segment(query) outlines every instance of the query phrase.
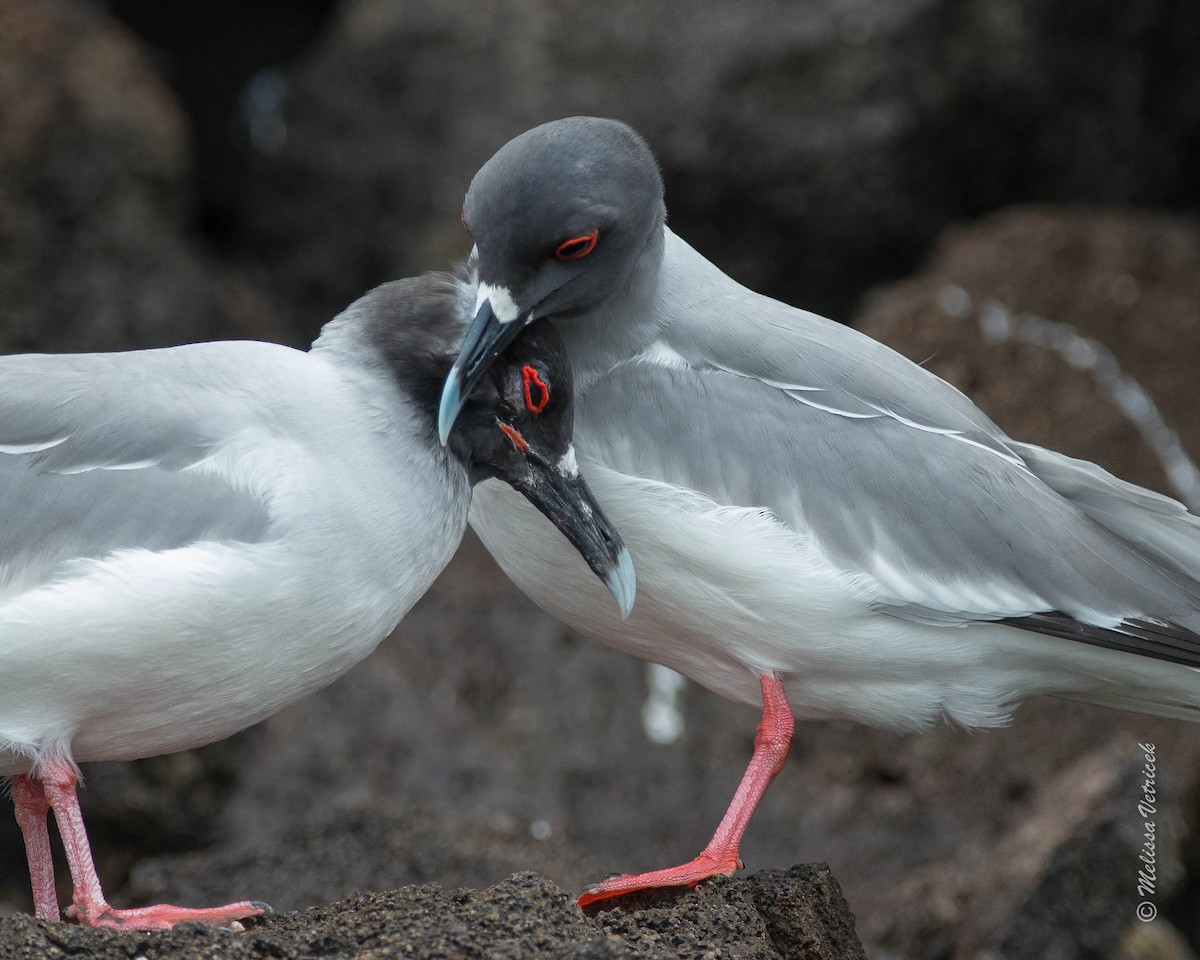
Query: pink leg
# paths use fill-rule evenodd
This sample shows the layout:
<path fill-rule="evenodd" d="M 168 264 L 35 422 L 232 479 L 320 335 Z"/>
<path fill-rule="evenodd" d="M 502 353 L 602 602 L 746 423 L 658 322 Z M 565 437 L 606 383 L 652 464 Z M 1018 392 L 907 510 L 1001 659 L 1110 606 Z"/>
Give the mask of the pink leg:
<path fill-rule="evenodd" d="M 180 922 L 196 922 L 215 925 L 271 912 L 269 905 L 254 901 L 242 901 L 215 908 L 193 909 L 164 905 L 119 910 L 112 907 L 105 900 L 94 865 L 76 793 L 77 774 L 70 764 L 59 761 L 45 765 L 42 778 L 46 796 L 53 811 L 64 845 L 74 885 L 73 905 L 65 911 L 83 925 L 92 927 L 103 926 L 140 930 L 167 929 Z"/>
<path fill-rule="evenodd" d="M 738 853 L 740 843 L 754 811 L 772 781 L 782 768 L 790 749 L 794 728 L 794 721 L 782 683 L 776 675 L 760 677 L 764 710 L 756 734 L 753 756 L 732 801 L 709 844 L 693 861 L 679 866 L 636 875 L 622 875 L 589 887 L 577 898 L 580 906 L 642 889 L 693 885 L 715 875 L 729 875 L 742 866 Z"/>
<path fill-rule="evenodd" d="M 29 865 L 36 916 L 40 919 L 59 922 L 60 918 L 54 879 L 54 869 L 47 825 L 47 813 L 49 806 L 42 784 L 38 779 L 27 775 L 18 775 L 12 781 L 12 795 L 17 821 L 23 835 Z"/>

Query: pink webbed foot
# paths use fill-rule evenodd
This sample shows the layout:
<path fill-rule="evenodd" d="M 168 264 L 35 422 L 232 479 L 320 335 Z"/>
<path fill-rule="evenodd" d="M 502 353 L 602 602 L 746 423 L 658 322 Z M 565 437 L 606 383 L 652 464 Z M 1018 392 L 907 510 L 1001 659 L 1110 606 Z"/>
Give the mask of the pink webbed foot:
<path fill-rule="evenodd" d="M 704 880 L 721 875 L 731 875 L 743 865 L 734 850 L 729 852 L 715 854 L 705 851 L 688 863 L 677 866 L 639 874 L 619 875 L 588 887 L 579 896 L 577 902 L 581 907 L 589 904 L 641 890 L 677 887 L 691 887 Z"/>
<path fill-rule="evenodd" d="M 169 929 L 178 923 L 193 922 L 214 926 L 222 926 L 234 921 L 274 913 L 270 906 L 260 901 L 241 901 L 213 908 L 187 908 L 164 904 L 128 909 L 116 909 L 104 902 L 89 901 L 82 904 L 77 902 L 66 910 L 67 915 L 76 918 L 81 925 L 143 931 Z"/>
<path fill-rule="evenodd" d="M 241 901 L 217 907 L 193 909 L 164 904 L 130 909 L 114 909 L 105 899 L 94 864 L 76 792 L 77 774 L 73 765 L 64 759 L 45 763 L 40 778 L 28 778 L 39 783 L 49 807 L 53 810 L 66 853 L 74 887 L 73 902 L 64 912 L 82 925 L 144 931 L 168 929 L 178 923 L 193 922 L 211 925 L 220 925 L 273 912 L 267 904 L 256 901 Z M 30 804 L 29 812 L 37 814 L 37 807 Z M 36 894 L 39 882 L 35 874 L 34 885 Z"/>
<path fill-rule="evenodd" d="M 763 705 L 763 714 L 756 732 L 753 756 L 730 805 L 709 844 L 701 854 L 687 864 L 646 873 L 616 876 L 587 888 L 578 898 L 578 905 L 583 906 L 639 890 L 691 886 L 716 875 L 731 875 L 742 866 L 739 856 L 740 843 L 754 811 L 774 778 L 782 768 L 789 752 L 794 729 L 794 722 L 781 680 L 776 675 L 760 676 Z"/>

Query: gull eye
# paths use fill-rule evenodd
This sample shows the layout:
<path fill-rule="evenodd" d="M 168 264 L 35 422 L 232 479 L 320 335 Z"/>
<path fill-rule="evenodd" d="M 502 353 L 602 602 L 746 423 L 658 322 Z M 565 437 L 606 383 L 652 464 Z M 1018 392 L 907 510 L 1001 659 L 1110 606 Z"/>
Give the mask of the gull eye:
<path fill-rule="evenodd" d="M 594 228 L 590 233 L 563 241 L 555 250 L 555 257 L 560 260 L 578 260 L 588 255 L 595 248 L 599 234 L 598 228 Z"/>
<path fill-rule="evenodd" d="M 522 369 L 523 388 L 525 405 L 528 411 L 539 415 L 548 404 L 550 397 L 550 388 L 541 378 L 536 368 L 527 364 Z"/>

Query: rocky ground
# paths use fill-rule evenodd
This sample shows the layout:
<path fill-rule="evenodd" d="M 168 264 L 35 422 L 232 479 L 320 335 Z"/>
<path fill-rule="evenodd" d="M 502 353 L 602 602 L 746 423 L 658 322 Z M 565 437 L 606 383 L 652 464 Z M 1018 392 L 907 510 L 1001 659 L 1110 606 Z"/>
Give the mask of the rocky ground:
<path fill-rule="evenodd" d="M 618 960 L 632 956 L 652 960 L 723 957 L 729 960 L 866 960 L 853 928 L 853 919 L 828 868 L 818 866 L 760 873 L 740 880 L 721 880 L 696 890 L 661 893 L 626 907 L 585 916 L 566 893 L 533 873 L 522 873 L 484 890 L 444 890 L 435 884 L 404 888 L 391 893 L 364 894 L 324 907 L 247 921 L 243 929 L 207 929 L 193 924 L 163 933 L 137 934 L 87 930 L 21 918 L 0 925 L 0 948 L 10 960 L 44 960 L 81 955 L 100 960 L 126 960 L 137 955 L 156 960 L 272 960 L 280 957 L 343 960 L 389 957 L 451 958 L 552 957 L 564 960 Z"/>
<path fill-rule="evenodd" d="M 596 4 L 510 4 L 469 18 L 449 4 L 295 3 L 276 25 L 240 21 L 246 4 L 181 2 L 169 23 L 135 0 L 0 0 L 0 341 L 8 350 L 122 348 L 234 335 L 303 342 L 321 320 L 376 281 L 447 262 L 464 251 L 456 206 L 473 169 L 508 136 L 546 117 L 589 110 L 635 121 L 662 155 L 673 226 L 743 281 L 804 306 L 832 310 L 963 388 L 1014 436 L 1094 460 L 1127 478 L 1172 493 L 1162 462 L 1114 400 L 1097 353 L 1029 343 L 1023 315 L 1063 324 L 1102 345 L 1144 388 L 1187 452 L 1200 457 L 1195 369 L 1200 356 L 1200 183 L 1186 165 L 1200 145 L 1200 19 L 1191 5 L 1152 1 L 1107 6 L 951 0 L 824 1 L 785 18 L 774 3 L 753 15 L 720 3 L 600 13 Z M 1058 702 L 1029 702 L 1006 730 L 970 734 L 944 726 L 909 738 L 836 723 L 801 725 L 790 761 L 753 822 L 743 850 L 749 876 L 588 918 L 562 895 L 612 871 L 651 868 L 691 857 L 715 827 L 750 751 L 756 715 L 687 685 L 679 697 L 684 732 L 673 744 L 650 742 L 642 723 L 645 667 L 578 638 L 519 596 L 470 536 L 452 565 L 379 652 L 328 690 L 227 742 L 178 756 L 90 767 L 83 802 L 109 895 L 121 905 L 165 899 L 191 905 L 261 897 L 282 912 L 237 934 L 192 929 L 134 938 L 29 921 L 28 883 L 15 824 L 0 816 L 0 956 L 193 957 L 485 956 L 858 956 L 854 930 L 876 958 L 1193 958 L 1200 934 L 1200 735 L 1187 725 Z M 1138 921 L 1145 742 L 1159 757 L 1156 921 Z"/>

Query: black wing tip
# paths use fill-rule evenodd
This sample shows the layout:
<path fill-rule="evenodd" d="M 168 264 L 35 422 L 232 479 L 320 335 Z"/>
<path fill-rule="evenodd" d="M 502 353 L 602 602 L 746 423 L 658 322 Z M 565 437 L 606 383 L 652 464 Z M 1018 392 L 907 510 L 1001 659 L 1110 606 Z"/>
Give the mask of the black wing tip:
<path fill-rule="evenodd" d="M 1200 634 L 1179 624 L 1173 622 L 1144 619 L 1128 619 L 1113 627 L 1103 627 L 1081 621 L 1061 611 L 1046 611 L 1025 616 L 1002 619 L 996 622 L 1030 631 L 1192 667 L 1200 668 Z"/>

